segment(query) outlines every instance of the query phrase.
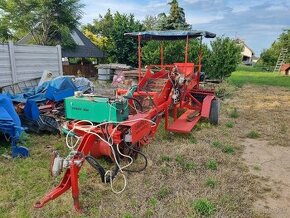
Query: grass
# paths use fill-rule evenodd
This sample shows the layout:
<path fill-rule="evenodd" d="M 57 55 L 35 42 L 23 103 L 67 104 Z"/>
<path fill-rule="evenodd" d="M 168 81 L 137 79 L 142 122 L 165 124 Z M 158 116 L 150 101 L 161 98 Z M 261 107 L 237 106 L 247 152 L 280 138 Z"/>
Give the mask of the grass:
<path fill-rule="evenodd" d="M 211 188 L 215 188 L 217 184 L 217 181 L 216 180 L 211 178 L 207 178 L 205 184 L 206 186 Z"/>
<path fill-rule="evenodd" d="M 238 108 L 233 108 L 230 113 L 229 116 L 232 118 L 238 118 L 239 117 L 239 113 L 237 109 Z"/>
<path fill-rule="evenodd" d="M 234 123 L 232 122 L 228 122 L 224 125 L 229 128 L 233 128 L 234 127 Z"/>
<path fill-rule="evenodd" d="M 195 163 L 189 160 L 188 160 L 184 157 L 180 155 L 177 155 L 175 159 L 178 164 L 183 168 L 181 169 L 188 170 L 193 170 L 198 166 Z"/>
<path fill-rule="evenodd" d="M 62 177 L 55 180 L 50 178 L 48 170 L 50 159 L 50 153 L 52 149 L 58 149 L 62 156 L 66 156 L 70 152 L 64 145 L 64 137 L 45 135 L 29 135 L 28 140 L 32 157 L 25 159 L 8 160 L 0 156 L 0 217 L 118 217 L 204 217 L 208 216 L 217 217 L 252 217 L 254 208 L 252 206 L 260 187 L 256 184 L 256 180 L 245 170 L 245 164 L 241 161 L 240 152 L 235 153 L 236 149 L 240 149 L 240 132 L 245 132 L 251 128 L 244 129 L 240 124 L 244 117 L 243 111 L 237 102 L 239 117 L 234 120 L 228 117 L 228 111 L 232 110 L 233 106 L 222 103 L 221 112 L 221 126 L 212 126 L 205 122 L 199 122 L 198 128 L 194 129 L 190 135 L 174 134 L 164 131 L 164 122 L 158 129 L 157 136 L 148 146 L 141 148 L 148 159 L 148 167 L 140 173 L 124 173 L 127 177 L 127 187 L 123 193 L 117 195 L 112 192 L 109 184 L 103 184 L 95 170 L 85 162 L 80 172 L 80 198 L 83 214 L 77 215 L 72 205 L 71 191 L 50 202 L 41 209 L 35 209 L 31 206 L 49 191 L 56 186 Z M 223 121 L 233 121 L 238 132 L 225 127 Z M 117 188 L 122 184 L 122 177 L 119 173 L 119 176 L 113 185 Z M 107 170 L 115 164 L 100 160 Z M 0 147 L 2 152 L 9 152 L 9 147 Z M 225 193 L 229 193 L 229 200 L 223 200 Z M 140 155 L 136 161 L 142 161 Z M 236 99 L 235 94 L 230 98 Z M 252 116 L 254 120 L 257 116 Z"/>
<path fill-rule="evenodd" d="M 257 132 L 253 130 L 251 131 L 246 135 L 247 137 L 252 139 L 256 139 L 260 137 L 260 134 Z"/>
<path fill-rule="evenodd" d="M 228 81 L 239 87 L 241 87 L 246 84 L 264 85 L 269 86 L 274 86 L 290 88 L 290 76 L 285 76 L 277 73 L 267 72 L 258 72 L 240 71 L 236 71 L 232 73 L 231 77 L 228 78 Z"/>
<path fill-rule="evenodd" d="M 192 204 L 192 206 L 194 209 L 199 215 L 209 217 L 207 216 L 213 215 L 216 209 L 213 203 L 210 201 L 206 199 L 197 199 L 199 200 L 195 200 Z"/>
<path fill-rule="evenodd" d="M 207 161 L 206 164 L 205 163 L 207 169 L 213 170 L 217 170 L 217 165 L 218 167 L 217 161 L 213 159 L 211 159 Z"/>
<path fill-rule="evenodd" d="M 217 141 L 213 141 L 212 143 L 212 147 L 213 147 L 220 150 L 224 153 L 229 154 L 235 154 L 235 149 L 232 145 L 221 143 L 223 142 Z"/>

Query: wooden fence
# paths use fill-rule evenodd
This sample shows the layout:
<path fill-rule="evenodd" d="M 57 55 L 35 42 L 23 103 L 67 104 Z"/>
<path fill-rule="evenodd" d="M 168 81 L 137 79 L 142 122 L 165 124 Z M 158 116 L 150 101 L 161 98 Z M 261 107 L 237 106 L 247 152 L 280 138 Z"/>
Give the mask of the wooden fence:
<path fill-rule="evenodd" d="M 63 65 L 63 74 L 66 75 L 80 75 L 86 77 L 96 77 L 97 75 L 97 68 L 96 70 L 95 65 L 91 64 L 82 65 L 78 64 L 73 64 L 75 65 Z"/>

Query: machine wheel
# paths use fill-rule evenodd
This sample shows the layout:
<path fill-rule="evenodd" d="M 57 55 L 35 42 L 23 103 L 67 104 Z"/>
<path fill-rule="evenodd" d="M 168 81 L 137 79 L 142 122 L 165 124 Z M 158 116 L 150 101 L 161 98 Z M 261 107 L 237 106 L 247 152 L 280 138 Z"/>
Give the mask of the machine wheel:
<path fill-rule="evenodd" d="M 217 99 L 213 99 L 215 100 L 212 100 L 211 105 L 209 118 L 209 122 L 214 125 L 218 125 L 219 111 L 219 103 Z"/>

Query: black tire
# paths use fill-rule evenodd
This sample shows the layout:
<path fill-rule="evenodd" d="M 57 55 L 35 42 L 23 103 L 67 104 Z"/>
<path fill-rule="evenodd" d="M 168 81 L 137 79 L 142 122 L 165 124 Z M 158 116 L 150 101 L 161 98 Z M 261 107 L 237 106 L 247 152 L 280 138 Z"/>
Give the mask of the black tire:
<path fill-rule="evenodd" d="M 209 118 L 209 122 L 214 125 L 218 125 L 219 113 L 219 103 L 217 99 L 213 99 L 215 100 L 212 100 L 211 105 Z"/>

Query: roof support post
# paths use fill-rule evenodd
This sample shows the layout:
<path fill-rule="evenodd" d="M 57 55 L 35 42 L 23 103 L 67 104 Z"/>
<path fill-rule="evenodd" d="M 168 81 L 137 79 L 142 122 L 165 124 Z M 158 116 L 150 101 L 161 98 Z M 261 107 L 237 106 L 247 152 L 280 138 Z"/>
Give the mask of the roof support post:
<path fill-rule="evenodd" d="M 202 37 L 201 35 L 199 42 L 200 40 L 200 44 L 198 58 L 198 65 L 197 80 L 197 86 L 199 86 L 200 76 L 202 64 Z"/>
<path fill-rule="evenodd" d="M 163 50 L 163 42 L 161 42 L 160 45 L 160 64 L 162 68 L 164 64 Z"/>
<path fill-rule="evenodd" d="M 141 67 L 142 63 L 142 59 L 141 61 L 142 57 L 141 58 L 142 54 L 141 41 L 141 36 L 139 33 L 138 38 L 138 69 L 139 83 L 141 80 L 141 75 L 142 71 Z"/>
<path fill-rule="evenodd" d="M 189 37 L 187 34 L 186 41 L 185 54 L 185 63 L 189 62 L 188 61 L 188 57 L 189 43 Z"/>

